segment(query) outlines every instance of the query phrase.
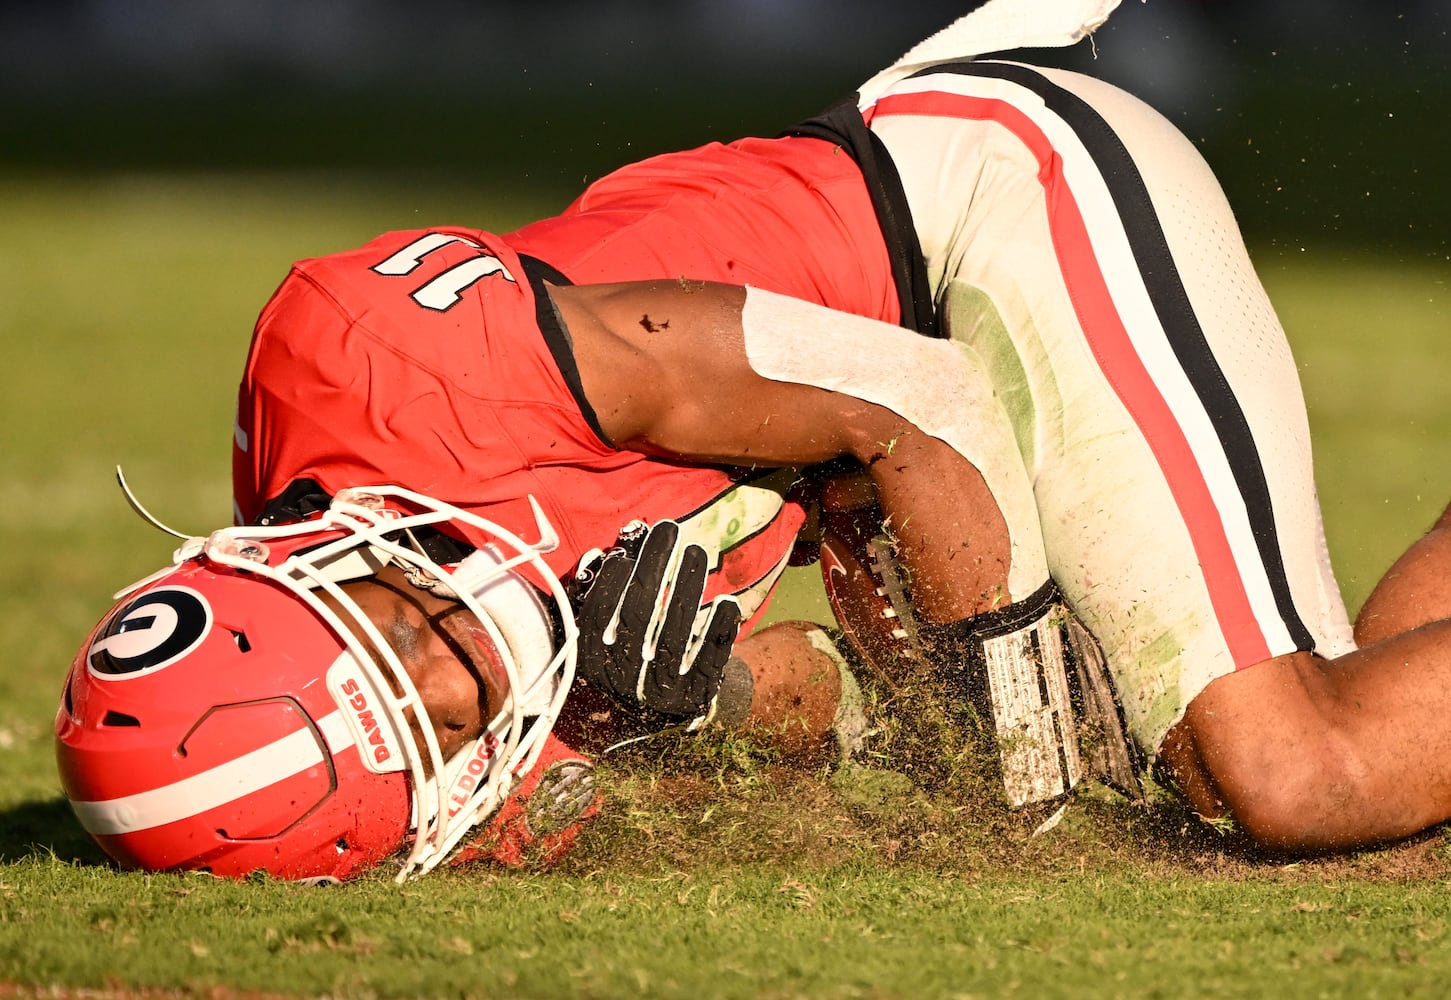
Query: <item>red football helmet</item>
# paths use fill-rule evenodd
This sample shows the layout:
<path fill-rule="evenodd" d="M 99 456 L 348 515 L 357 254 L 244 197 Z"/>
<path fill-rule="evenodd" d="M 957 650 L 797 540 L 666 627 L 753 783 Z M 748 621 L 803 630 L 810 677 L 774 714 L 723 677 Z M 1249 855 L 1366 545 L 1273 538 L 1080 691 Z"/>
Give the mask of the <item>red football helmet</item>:
<path fill-rule="evenodd" d="M 594 803 L 587 767 L 550 735 L 573 676 L 577 633 L 565 591 L 541 557 L 558 539 L 535 503 L 540 540 L 532 545 L 478 515 L 398 487 L 346 489 L 319 516 L 279 527 L 234 527 L 183 543 L 170 567 L 128 588 L 83 645 L 69 672 L 56 722 L 58 762 L 63 786 L 82 824 L 114 859 L 127 867 L 204 870 L 233 877 L 261 869 L 287 880 L 339 881 L 398 854 L 401 880 L 427 872 L 454 853 L 467 834 L 499 811 L 543 757 L 550 770 L 573 764 L 559 797 L 582 813 Z M 511 692 L 480 737 L 445 761 L 416 688 L 390 645 L 339 585 L 400 564 L 416 582 L 462 601 L 485 628 Z M 460 563 L 445 569 L 414 544 L 420 529 L 452 522 L 489 540 Z M 511 806 L 497 819 L 528 812 Z M 360 634 L 384 662 L 379 666 Z"/>

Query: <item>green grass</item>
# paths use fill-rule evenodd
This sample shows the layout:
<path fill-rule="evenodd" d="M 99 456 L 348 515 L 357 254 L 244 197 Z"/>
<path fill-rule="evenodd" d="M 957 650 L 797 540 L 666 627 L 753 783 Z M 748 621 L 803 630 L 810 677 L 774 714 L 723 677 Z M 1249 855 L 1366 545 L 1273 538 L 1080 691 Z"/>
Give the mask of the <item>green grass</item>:
<path fill-rule="evenodd" d="M 34 992 L 53 987 L 364 996 L 1075 996 L 1438 995 L 1450 969 L 1447 849 L 1439 832 L 1391 851 L 1289 865 L 1249 857 L 1163 800 L 1139 810 L 1105 796 L 1084 799 L 1045 837 L 929 796 L 893 797 L 782 769 L 730 745 L 704 749 L 683 764 L 624 760 L 610 788 L 610 806 L 560 872 L 447 871 L 400 890 L 380 877 L 332 890 L 114 872 L 75 826 L 60 796 L 51 758 L 50 721 L 69 658 L 116 588 L 162 564 L 172 542 L 132 516 L 110 478 L 118 462 L 156 515 L 188 531 L 212 527 L 230 518 L 227 462 L 235 381 L 253 319 L 291 259 L 353 245 L 384 229 L 451 221 L 502 229 L 560 205 L 547 191 L 518 198 L 353 178 L 132 176 L 0 182 L 0 343 L 7 357 L 0 406 L 4 554 L 0 606 L 0 979 Z M 1445 391 L 1446 270 L 1442 260 L 1357 257 L 1313 248 L 1262 252 L 1258 259 L 1304 372 L 1332 553 L 1352 606 L 1451 495 L 1451 395 Z M 820 614 L 819 598 L 803 575 L 777 614 Z"/>
<path fill-rule="evenodd" d="M 1451 964 L 1445 937 L 1451 910 L 1440 885 L 1252 884 L 1174 877 L 1130 882 L 1106 873 L 977 881 L 862 868 L 798 875 L 762 866 L 700 874 L 446 878 L 403 894 L 367 884 L 309 893 L 277 885 L 216 885 L 179 877 L 131 878 L 121 899 L 108 872 L 77 873 L 54 862 L 38 861 L 6 871 L 0 907 L 8 929 L 24 919 L 29 932 L 0 939 L 0 970 L 20 969 L 42 982 L 130 985 L 158 981 L 203 994 L 219 983 L 241 992 L 286 989 L 312 995 L 836 997 L 1023 996 L 1258 996 L 1273 983 L 1282 996 L 1438 996 Z M 154 970 L 164 955 L 165 979 Z"/>

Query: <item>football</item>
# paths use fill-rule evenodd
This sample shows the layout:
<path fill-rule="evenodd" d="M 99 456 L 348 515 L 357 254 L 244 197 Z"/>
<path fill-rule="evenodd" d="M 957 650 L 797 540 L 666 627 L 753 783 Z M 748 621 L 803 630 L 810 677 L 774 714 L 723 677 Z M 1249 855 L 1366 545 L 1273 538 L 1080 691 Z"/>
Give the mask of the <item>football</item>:
<path fill-rule="evenodd" d="M 839 627 L 859 653 L 879 674 L 891 678 L 901 677 L 904 671 L 921 659 L 905 570 L 895 559 L 894 544 L 883 522 L 880 508 L 873 502 L 867 505 L 832 510 L 824 502 L 821 520 L 820 566 L 824 588 Z"/>

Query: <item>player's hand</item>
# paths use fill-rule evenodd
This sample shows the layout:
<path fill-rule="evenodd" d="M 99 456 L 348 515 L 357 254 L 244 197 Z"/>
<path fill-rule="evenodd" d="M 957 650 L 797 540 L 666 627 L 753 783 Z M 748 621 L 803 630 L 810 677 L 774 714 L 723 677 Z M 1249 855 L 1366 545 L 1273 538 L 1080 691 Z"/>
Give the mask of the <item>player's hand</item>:
<path fill-rule="evenodd" d="M 698 544 L 684 544 L 678 523 L 666 519 L 650 527 L 639 521 L 626 525 L 612 550 L 591 552 L 582 559 L 574 584 L 581 594 L 576 615 L 579 631 L 578 674 L 626 710 L 672 722 L 700 719 L 711 713 L 741 620 L 739 605 L 732 596 L 721 596 L 701 606 L 709 568 L 706 550 Z"/>

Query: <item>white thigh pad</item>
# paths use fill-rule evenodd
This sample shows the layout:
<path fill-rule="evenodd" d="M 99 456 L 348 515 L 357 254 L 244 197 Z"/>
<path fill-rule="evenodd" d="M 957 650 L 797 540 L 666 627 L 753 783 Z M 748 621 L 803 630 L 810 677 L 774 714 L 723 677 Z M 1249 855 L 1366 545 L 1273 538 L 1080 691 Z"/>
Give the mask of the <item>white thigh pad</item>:
<path fill-rule="evenodd" d="M 1011 535 L 1010 599 L 1018 600 L 1032 594 L 1048 574 L 1032 482 L 1007 414 L 974 350 L 962 343 L 925 337 L 894 325 L 838 311 L 757 288 L 748 288 L 742 316 L 747 358 L 754 371 L 771 380 L 817 387 L 883 406 L 954 449 L 979 470 L 998 505 Z"/>

